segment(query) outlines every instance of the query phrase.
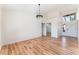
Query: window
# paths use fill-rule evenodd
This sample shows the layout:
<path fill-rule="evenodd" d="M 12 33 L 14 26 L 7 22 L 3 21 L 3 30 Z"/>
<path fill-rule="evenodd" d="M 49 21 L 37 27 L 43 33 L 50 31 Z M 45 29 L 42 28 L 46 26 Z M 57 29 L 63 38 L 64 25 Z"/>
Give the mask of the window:
<path fill-rule="evenodd" d="M 76 14 L 74 13 L 72 14 L 71 14 L 63 16 L 64 19 L 62 19 L 66 22 L 69 22 L 75 20 L 76 20 Z"/>
<path fill-rule="evenodd" d="M 71 15 L 71 20 L 75 20 L 75 15 Z"/>

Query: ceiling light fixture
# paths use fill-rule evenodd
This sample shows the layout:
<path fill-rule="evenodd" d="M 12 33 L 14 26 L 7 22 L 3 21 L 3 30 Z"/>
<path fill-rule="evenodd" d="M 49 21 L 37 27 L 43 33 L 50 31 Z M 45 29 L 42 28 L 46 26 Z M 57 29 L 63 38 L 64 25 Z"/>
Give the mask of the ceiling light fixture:
<path fill-rule="evenodd" d="M 43 18 L 43 15 L 40 14 L 40 4 L 38 4 L 39 10 L 39 14 L 36 15 L 36 18 Z"/>

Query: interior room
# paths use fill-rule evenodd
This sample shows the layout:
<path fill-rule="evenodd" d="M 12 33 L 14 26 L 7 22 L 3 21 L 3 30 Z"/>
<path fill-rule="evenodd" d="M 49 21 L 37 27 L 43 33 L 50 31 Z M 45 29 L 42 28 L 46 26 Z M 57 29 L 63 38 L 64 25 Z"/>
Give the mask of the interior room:
<path fill-rule="evenodd" d="M 79 53 L 79 4 L 0 4 L 0 55 L 78 55 Z"/>

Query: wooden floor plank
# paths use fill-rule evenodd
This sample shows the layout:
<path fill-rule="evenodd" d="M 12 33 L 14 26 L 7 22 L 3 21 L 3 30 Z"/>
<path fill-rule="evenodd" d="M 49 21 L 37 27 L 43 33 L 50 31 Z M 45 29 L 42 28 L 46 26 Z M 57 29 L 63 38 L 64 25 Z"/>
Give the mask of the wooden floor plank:
<path fill-rule="evenodd" d="M 49 37 L 51 36 L 47 36 L 45 37 L 41 37 L 34 39 L 24 41 L 15 43 L 16 44 L 12 44 L 6 45 L 2 47 L 0 52 L 2 56 L 3 55 L 78 55 L 79 53 L 79 43 L 77 39 L 78 38 L 67 37 L 53 38 Z"/>

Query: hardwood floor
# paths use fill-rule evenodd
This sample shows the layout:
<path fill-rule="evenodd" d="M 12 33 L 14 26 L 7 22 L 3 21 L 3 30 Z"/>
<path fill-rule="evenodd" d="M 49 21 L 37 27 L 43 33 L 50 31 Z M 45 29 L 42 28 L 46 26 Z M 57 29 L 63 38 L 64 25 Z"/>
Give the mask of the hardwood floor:
<path fill-rule="evenodd" d="M 14 44 L 6 45 L 1 48 L 1 53 L 0 51 L 1 55 L 78 55 L 79 53 L 79 43 L 76 38 L 68 37 L 63 37 L 59 38 L 55 39 L 57 38 L 52 38 L 49 36 L 47 37 L 42 37 L 30 40 L 22 41 L 23 42 L 18 42 Z"/>

